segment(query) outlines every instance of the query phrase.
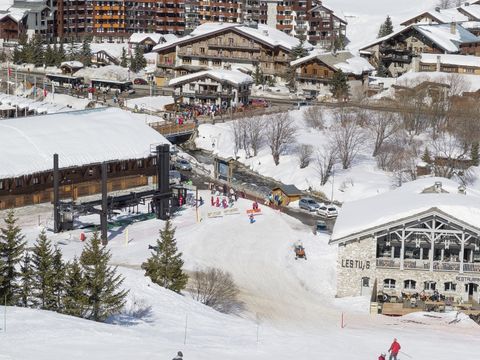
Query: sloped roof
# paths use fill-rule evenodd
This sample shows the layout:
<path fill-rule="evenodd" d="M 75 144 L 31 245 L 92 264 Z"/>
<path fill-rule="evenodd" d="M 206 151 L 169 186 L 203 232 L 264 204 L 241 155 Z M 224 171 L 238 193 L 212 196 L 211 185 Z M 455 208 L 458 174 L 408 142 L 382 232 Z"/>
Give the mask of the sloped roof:
<path fill-rule="evenodd" d="M 282 192 L 288 196 L 301 195 L 302 195 L 302 192 L 294 185 L 281 185 L 272 189 L 273 190 L 280 189 Z"/>
<path fill-rule="evenodd" d="M 231 29 L 272 47 L 281 47 L 287 50 L 291 50 L 292 49 L 300 44 L 300 40 L 281 31 L 263 24 L 258 24 L 258 26 L 252 27 L 243 24 L 227 23 L 204 23 L 198 27 L 189 35 L 158 45 L 153 48 L 153 51 L 158 51 L 195 40 L 216 33 Z M 313 49 L 313 46 L 306 41 L 303 46 L 308 50 Z"/>
<path fill-rule="evenodd" d="M 316 59 L 331 68 L 337 70 L 341 70 L 345 73 L 350 74 L 360 75 L 366 72 L 373 71 L 374 67 L 364 58 L 354 55 L 348 51 L 340 51 L 336 53 L 328 52 L 323 52 L 319 50 L 315 50 L 306 56 L 293 61 L 289 64 L 292 66 L 297 66 L 310 61 Z"/>
<path fill-rule="evenodd" d="M 24 175 L 48 170 L 53 167 L 53 153 L 59 153 L 60 167 L 69 167 L 114 160 L 124 160 L 149 157 L 151 144 L 158 144 L 169 143 L 164 137 L 143 122 L 136 119 L 128 112 L 113 108 L 105 108 L 94 110 L 76 111 L 50 115 L 7 119 L 0 122 L 0 178 L 6 178 Z"/>
<path fill-rule="evenodd" d="M 335 242 L 350 238 L 362 233 L 367 232 L 384 225 L 402 219 L 407 219 L 419 214 L 434 210 L 438 210 L 476 228 L 480 228 L 480 193 L 467 188 L 467 195 L 458 194 L 458 183 L 444 178 L 424 178 L 403 184 L 400 188 L 372 197 L 343 204 L 336 221 L 331 238 L 331 242 Z M 422 193 L 424 189 L 431 186 L 436 182 L 442 182 L 442 188 L 449 193 Z"/>
<path fill-rule="evenodd" d="M 141 43 L 146 40 L 149 39 L 156 44 L 160 43 L 162 36 L 161 34 L 155 33 L 132 33 L 130 37 L 128 42 L 130 43 L 137 44 Z"/>
<path fill-rule="evenodd" d="M 480 68 L 480 57 L 469 55 L 444 54 L 432 54 L 422 53 L 420 56 L 420 62 L 426 64 L 436 64 L 439 59 L 441 64 L 448 65 L 453 65 L 471 67 L 476 67 Z"/>
<path fill-rule="evenodd" d="M 229 70 L 207 70 L 205 71 L 201 71 L 174 78 L 169 81 L 170 86 L 176 85 L 194 80 L 199 78 L 208 77 L 212 78 L 220 82 L 228 82 L 233 84 L 238 85 L 246 83 L 253 83 L 252 77 L 239 71 Z"/>
<path fill-rule="evenodd" d="M 480 41 L 480 38 L 471 33 L 460 25 L 456 24 L 454 33 L 451 32 L 451 24 L 412 24 L 387 36 L 380 38 L 362 47 L 361 50 L 364 50 L 378 44 L 395 37 L 400 34 L 413 29 L 415 31 L 424 36 L 434 43 L 440 48 L 447 52 L 453 53 L 459 51 L 460 44 L 464 43 Z"/>

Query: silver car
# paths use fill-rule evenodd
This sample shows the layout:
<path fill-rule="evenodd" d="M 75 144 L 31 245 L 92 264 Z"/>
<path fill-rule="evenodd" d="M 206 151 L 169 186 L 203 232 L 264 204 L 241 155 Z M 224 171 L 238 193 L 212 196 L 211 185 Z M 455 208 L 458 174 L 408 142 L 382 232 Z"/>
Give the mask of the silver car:
<path fill-rule="evenodd" d="M 184 159 L 178 158 L 175 161 L 175 168 L 178 170 L 191 171 L 192 169 L 192 167 L 189 161 Z"/>
<path fill-rule="evenodd" d="M 302 209 L 309 211 L 315 211 L 319 208 L 319 204 L 314 200 L 310 198 L 301 198 L 299 201 L 299 207 Z"/>

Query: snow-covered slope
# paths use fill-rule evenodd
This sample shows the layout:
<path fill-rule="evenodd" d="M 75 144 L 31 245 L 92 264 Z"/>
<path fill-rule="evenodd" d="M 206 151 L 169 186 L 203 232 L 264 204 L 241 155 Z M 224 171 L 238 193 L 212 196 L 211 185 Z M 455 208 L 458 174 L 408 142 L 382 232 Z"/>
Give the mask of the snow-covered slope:
<path fill-rule="evenodd" d="M 152 220 L 129 226 L 128 246 L 125 242 L 125 229 L 112 229 L 109 247 L 113 254 L 113 261 L 126 278 L 125 287 L 131 289 L 125 314 L 113 320 L 111 324 L 101 324 L 44 311 L 8 307 L 7 312 L 7 331 L 0 333 L 2 344 L 0 359 L 43 360 L 69 359 L 110 360 L 138 360 L 171 359 L 178 350 L 183 351 L 186 360 L 237 359 L 253 359 L 304 360 L 314 357 L 325 359 L 349 358 L 354 354 L 357 359 L 373 359 L 387 349 L 393 337 L 398 337 L 404 351 L 415 359 L 450 360 L 454 355 L 466 360 L 475 360 L 480 349 L 477 339 L 480 334 L 478 326 L 464 316 L 453 313 L 430 316 L 421 313 L 402 318 L 371 317 L 366 312 L 368 300 L 361 298 L 334 299 L 336 248 L 327 246 L 327 236 L 314 237 L 307 227 L 284 215 L 262 207 L 263 215 L 258 216 L 256 223 L 250 224 L 244 211 L 252 204 L 244 199 L 236 203 L 240 214 L 211 219 L 206 215 L 213 210 L 207 202 L 200 210 L 201 221 L 197 224 L 194 209 L 188 208 L 175 217 L 174 224 L 177 228 L 177 240 L 188 270 L 206 266 L 216 266 L 230 271 L 241 289 L 246 309 L 240 316 L 221 314 L 193 301 L 190 297 L 177 295 L 150 282 L 138 267 L 150 253 L 146 246 L 154 242 L 162 221 Z M 68 260 L 84 246 L 78 239 L 79 230 L 51 236 L 61 247 Z M 44 208 L 21 209 L 23 223 L 30 243 L 37 230 L 37 214 Z M 292 242 L 303 239 L 308 257 L 307 261 L 293 259 Z M 346 328 L 340 328 L 341 311 L 346 311 Z M 208 194 L 202 193 L 203 197 L 208 200 Z"/>

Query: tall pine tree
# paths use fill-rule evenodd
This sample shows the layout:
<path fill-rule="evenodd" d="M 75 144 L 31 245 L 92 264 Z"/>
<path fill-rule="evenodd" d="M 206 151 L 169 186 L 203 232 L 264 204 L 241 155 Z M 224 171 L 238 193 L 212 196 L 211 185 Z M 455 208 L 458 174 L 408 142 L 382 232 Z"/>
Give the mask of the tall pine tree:
<path fill-rule="evenodd" d="M 73 262 L 67 264 L 65 282 L 65 294 L 63 300 L 64 307 L 63 312 L 66 314 L 79 317 L 84 317 L 86 313 L 88 298 L 86 295 L 86 283 L 78 259 L 74 258 Z"/>
<path fill-rule="evenodd" d="M 17 224 L 18 219 L 16 218 L 13 210 L 9 210 L 4 220 L 5 224 L 4 227 L 0 228 L 0 298 L 2 302 L 6 299 L 7 305 L 15 305 L 19 295 L 19 287 L 18 283 L 20 275 L 19 271 L 19 267 L 25 247 L 24 237 L 21 233 L 21 229 Z"/>
<path fill-rule="evenodd" d="M 85 37 L 82 43 L 81 54 L 80 53 L 81 62 L 86 66 L 90 66 L 92 62 L 92 53 L 90 43 L 91 42 L 90 38 Z"/>
<path fill-rule="evenodd" d="M 172 228 L 171 222 L 167 220 L 164 229 L 160 231 L 160 238 L 157 240 L 157 244 L 152 255 L 146 262 L 142 264 L 142 268 L 146 271 L 145 275 L 149 277 L 155 283 L 163 287 L 179 293 L 185 288 L 189 277 L 184 273 L 182 268 L 184 263 L 181 257 L 182 253 L 177 251 L 176 241 L 174 237 L 176 229 Z"/>
<path fill-rule="evenodd" d="M 33 285 L 33 274 L 31 264 L 31 259 L 28 251 L 25 251 L 22 263 L 20 269 L 20 288 L 18 304 L 23 307 L 27 307 L 31 306 L 32 302 L 31 301 L 32 297 Z"/>
<path fill-rule="evenodd" d="M 144 56 L 144 51 L 143 46 L 137 45 L 135 51 L 135 59 L 134 66 L 135 64 L 135 69 L 132 69 L 132 71 L 137 72 L 145 68 L 147 64 L 147 62 Z"/>
<path fill-rule="evenodd" d="M 474 142 L 471 146 L 471 160 L 473 165 L 475 166 L 479 166 L 480 162 L 479 143 L 480 142 Z"/>
<path fill-rule="evenodd" d="M 115 268 L 108 265 L 111 257 L 110 252 L 103 247 L 97 232 L 95 232 L 90 240 L 83 249 L 80 259 L 80 263 L 85 277 L 85 292 L 88 299 L 88 309 L 86 315 L 87 318 L 97 321 L 104 321 L 110 316 L 116 314 L 123 308 L 128 291 L 120 289 L 124 279 L 121 275 L 117 274 Z"/>
<path fill-rule="evenodd" d="M 63 308 L 62 302 L 65 291 L 65 277 L 66 267 L 63 261 L 62 254 L 59 248 L 57 246 L 54 252 L 52 261 L 53 279 L 53 291 L 54 299 L 53 310 L 60 312 L 62 312 Z"/>
<path fill-rule="evenodd" d="M 390 34 L 393 33 L 393 25 L 390 16 L 387 16 L 387 17 L 384 23 L 382 23 L 379 29 L 378 35 L 377 38 L 381 38 Z"/>
<path fill-rule="evenodd" d="M 122 51 L 120 63 L 120 66 L 125 67 L 125 68 L 128 67 L 128 62 L 126 50 L 123 46 L 122 48 Z"/>
<path fill-rule="evenodd" d="M 334 98 L 340 101 L 345 99 L 348 97 L 350 86 L 349 87 L 347 76 L 340 70 L 336 72 L 335 72 L 330 85 L 330 90 Z"/>
<path fill-rule="evenodd" d="M 49 310 L 56 310 L 55 303 L 54 283 L 55 277 L 53 266 L 54 258 L 51 242 L 46 235 L 45 230 L 42 230 L 38 237 L 33 249 L 32 260 L 32 267 L 34 283 L 33 296 L 33 301 L 34 305 L 38 306 L 42 309 Z"/>

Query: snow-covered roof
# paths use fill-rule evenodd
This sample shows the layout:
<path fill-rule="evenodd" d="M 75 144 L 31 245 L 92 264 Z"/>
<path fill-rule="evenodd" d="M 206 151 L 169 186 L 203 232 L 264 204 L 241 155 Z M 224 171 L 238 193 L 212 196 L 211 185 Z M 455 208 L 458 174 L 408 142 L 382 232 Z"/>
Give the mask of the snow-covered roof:
<path fill-rule="evenodd" d="M 240 85 L 246 83 L 253 83 L 252 77 L 246 74 L 239 71 L 229 70 L 207 70 L 205 71 L 197 72 L 174 78 L 169 81 L 170 86 L 187 82 L 197 79 L 207 77 L 211 78 L 220 82 L 227 82 L 231 83 L 235 85 Z"/>
<path fill-rule="evenodd" d="M 466 195 L 458 193 L 459 184 L 449 179 L 429 177 L 403 184 L 400 188 L 372 197 L 356 201 L 347 202 L 342 206 L 335 224 L 331 238 L 331 243 L 356 238 L 359 234 L 366 233 L 386 224 L 408 218 L 433 209 L 437 209 L 473 227 L 480 229 L 480 195 L 477 191 L 466 189 Z M 427 188 L 434 186 L 435 182 L 442 182 L 442 188 L 447 193 L 421 193 Z"/>
<path fill-rule="evenodd" d="M 83 63 L 79 61 L 65 61 L 60 64 L 60 67 L 64 67 L 77 68 L 83 68 Z"/>
<path fill-rule="evenodd" d="M 22 20 L 27 14 L 27 9 L 12 7 L 11 7 L 7 9 L 9 10 L 5 10 L 0 13 L 0 19 L 2 19 L 6 17 L 11 17 L 14 21 L 18 22 Z"/>
<path fill-rule="evenodd" d="M 378 39 L 362 47 L 361 51 L 381 43 L 386 40 L 396 37 L 398 34 L 406 32 L 413 29 L 430 40 L 445 51 L 453 53 L 459 51 L 459 44 L 480 41 L 480 38 L 476 36 L 457 23 L 454 30 L 452 34 L 451 23 L 447 24 L 413 24 L 406 27 L 384 37 Z"/>
<path fill-rule="evenodd" d="M 160 43 L 162 36 L 161 34 L 155 33 L 132 33 L 129 39 L 129 43 L 137 44 L 141 43 L 146 40 L 149 39 L 156 44 Z"/>
<path fill-rule="evenodd" d="M 422 53 L 420 56 L 420 62 L 426 64 L 436 64 L 439 58 L 441 64 L 448 65 L 454 65 L 472 67 L 480 67 L 480 57 L 475 56 L 471 55 L 443 54 L 438 54 Z"/>
<path fill-rule="evenodd" d="M 290 50 L 300 44 L 300 40 L 277 29 L 268 26 L 264 24 L 258 24 L 258 26 L 252 27 L 243 24 L 227 23 L 204 23 L 198 27 L 188 35 L 153 47 L 153 51 L 158 51 L 209 35 L 221 31 L 228 29 L 232 29 L 250 37 L 274 47 L 278 46 Z M 310 43 L 306 42 L 304 44 L 304 48 L 309 49 L 313 49 L 313 47 Z"/>
<path fill-rule="evenodd" d="M 129 77 L 133 79 L 135 77 L 135 73 L 131 72 L 126 68 L 120 66 L 114 65 L 108 65 L 103 67 L 95 68 L 83 68 L 79 70 L 75 73 L 75 76 L 80 76 L 84 77 L 86 82 L 90 81 L 92 79 L 100 79 L 116 81 L 125 81 L 129 79 Z"/>
<path fill-rule="evenodd" d="M 337 69 L 349 74 L 360 75 L 366 72 L 373 71 L 374 67 L 364 58 L 354 55 L 348 51 L 340 51 L 336 53 L 328 52 L 323 52 L 317 49 L 304 57 L 295 60 L 290 63 L 291 66 L 297 66 L 315 59 L 317 59 L 331 68 Z"/>
<path fill-rule="evenodd" d="M 480 20 L 480 5 L 476 4 L 466 6 L 464 5 L 459 8 L 460 9 L 471 16 L 472 17 L 476 20 Z"/>
<path fill-rule="evenodd" d="M 148 157 L 150 153 L 150 145 L 155 144 L 169 143 L 163 136 L 141 121 L 134 119 L 128 112 L 112 108 L 102 108 L 102 109 L 79 111 L 50 115 L 8 119 L 0 121 L 0 178 L 6 178 L 24 175 L 48 170 L 52 168 L 54 152 L 59 154 L 60 167 L 69 167 L 114 160 L 123 160 Z"/>

